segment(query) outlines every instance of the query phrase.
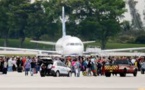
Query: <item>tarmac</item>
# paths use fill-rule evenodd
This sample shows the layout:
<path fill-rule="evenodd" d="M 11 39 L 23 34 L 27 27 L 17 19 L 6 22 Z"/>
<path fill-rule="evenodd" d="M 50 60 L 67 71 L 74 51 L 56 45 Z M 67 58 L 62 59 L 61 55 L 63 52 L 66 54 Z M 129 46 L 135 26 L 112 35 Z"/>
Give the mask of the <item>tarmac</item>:
<path fill-rule="evenodd" d="M 40 77 L 40 74 L 34 74 L 34 76 L 31 76 L 29 73 L 29 76 L 25 76 L 24 73 L 10 72 L 9 71 L 7 75 L 0 75 L 0 90 L 145 90 L 145 73 L 144 75 L 139 72 L 138 73 L 137 77 L 135 77 L 131 74 L 129 74 L 125 77 L 115 76 L 108 77 L 102 76 L 96 76 L 98 77 L 91 76 L 87 77 L 85 76 L 77 77 L 71 76 L 73 77 Z"/>

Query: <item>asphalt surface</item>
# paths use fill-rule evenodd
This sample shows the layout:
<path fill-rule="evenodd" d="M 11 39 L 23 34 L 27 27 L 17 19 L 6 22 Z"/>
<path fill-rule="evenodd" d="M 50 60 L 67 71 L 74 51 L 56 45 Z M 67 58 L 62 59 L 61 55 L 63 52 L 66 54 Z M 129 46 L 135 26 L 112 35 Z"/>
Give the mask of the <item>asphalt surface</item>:
<path fill-rule="evenodd" d="M 135 77 L 131 74 L 129 74 L 125 77 L 116 76 L 112 76 L 108 78 L 108 77 L 102 76 L 92 77 L 94 76 L 86 77 L 85 75 L 85 77 L 81 75 L 81 77 L 73 77 L 75 76 L 69 77 L 40 77 L 40 75 L 38 74 L 33 75 L 35 76 L 30 76 L 30 73 L 29 76 L 25 76 L 24 73 L 10 72 L 9 71 L 7 75 L 0 75 L 0 90 L 145 90 L 145 73 L 143 76 L 139 71 L 137 77 Z"/>

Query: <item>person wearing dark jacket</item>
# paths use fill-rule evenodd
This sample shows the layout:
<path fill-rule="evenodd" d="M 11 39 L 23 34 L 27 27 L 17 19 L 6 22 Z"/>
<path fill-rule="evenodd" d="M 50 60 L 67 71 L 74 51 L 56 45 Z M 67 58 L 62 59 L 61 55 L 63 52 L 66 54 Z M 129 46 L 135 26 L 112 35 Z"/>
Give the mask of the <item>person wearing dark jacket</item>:
<path fill-rule="evenodd" d="M 34 58 L 32 58 L 31 67 L 31 75 L 32 77 L 35 71 L 36 63 Z"/>
<path fill-rule="evenodd" d="M 92 76 L 91 75 L 92 63 L 90 59 L 88 62 L 87 68 L 89 69 L 87 70 L 88 76 Z"/>
<path fill-rule="evenodd" d="M 17 66 L 17 70 L 18 72 L 22 72 L 22 68 L 23 64 L 21 59 L 19 58 L 21 57 L 17 57 L 17 61 L 16 62 Z"/>
<path fill-rule="evenodd" d="M 8 64 L 6 59 L 4 59 L 3 66 L 3 74 L 7 74 L 7 72 Z"/>
<path fill-rule="evenodd" d="M 42 61 L 39 57 L 36 63 L 36 72 L 37 74 L 40 70 L 41 65 L 42 63 Z"/>
<path fill-rule="evenodd" d="M 4 61 L 3 63 L 3 59 L 4 58 L 0 57 L 0 72 L 4 71 L 3 70 L 3 65 Z"/>

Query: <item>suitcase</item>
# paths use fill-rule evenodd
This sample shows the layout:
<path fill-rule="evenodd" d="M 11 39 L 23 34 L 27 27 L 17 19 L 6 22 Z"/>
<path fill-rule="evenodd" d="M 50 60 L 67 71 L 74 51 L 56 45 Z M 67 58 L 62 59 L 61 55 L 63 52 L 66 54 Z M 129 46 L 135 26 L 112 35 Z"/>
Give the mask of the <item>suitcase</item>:
<path fill-rule="evenodd" d="M 83 76 L 87 76 L 87 72 L 85 70 L 83 73 Z"/>
<path fill-rule="evenodd" d="M 18 67 L 18 72 L 22 72 L 22 67 Z"/>
<path fill-rule="evenodd" d="M 2 72 L 4 73 L 2 74 L 7 74 L 7 68 L 4 68 Z"/>
<path fill-rule="evenodd" d="M 40 71 L 40 76 L 43 77 L 45 77 L 45 71 L 43 70 Z"/>

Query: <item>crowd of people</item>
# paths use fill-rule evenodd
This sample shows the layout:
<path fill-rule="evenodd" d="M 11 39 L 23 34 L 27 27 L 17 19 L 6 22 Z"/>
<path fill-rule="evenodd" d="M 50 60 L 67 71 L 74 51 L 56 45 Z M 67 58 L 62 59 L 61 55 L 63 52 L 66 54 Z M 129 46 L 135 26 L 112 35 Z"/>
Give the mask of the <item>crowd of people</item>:
<path fill-rule="evenodd" d="M 74 57 L 68 56 L 64 58 L 56 57 L 52 57 L 53 60 L 61 60 L 64 64 L 65 62 L 66 66 L 70 67 L 72 71 L 77 78 L 78 76 L 79 78 L 81 71 L 84 76 L 95 76 L 104 75 L 104 65 L 107 63 L 113 62 L 113 61 L 122 59 L 126 59 L 128 60 L 138 68 L 139 71 L 142 67 L 145 68 L 145 57 L 136 57 L 138 56 L 130 57 L 109 57 L 91 56 L 83 56 Z M 3 74 L 7 74 L 7 72 L 14 72 L 14 71 L 19 73 L 24 72 L 27 77 L 29 73 L 29 71 L 31 76 L 38 73 L 39 72 L 41 68 L 42 62 L 40 58 L 41 57 L 31 57 L 29 56 L 25 57 L 13 56 L 11 57 L 0 57 L 0 72 Z"/>
<path fill-rule="evenodd" d="M 38 64 L 37 58 L 35 57 L 28 57 L 30 56 L 26 57 L 22 57 L 16 56 L 18 57 L 14 56 L 12 57 L 0 57 L 0 72 L 2 72 L 2 74 L 7 74 L 7 72 L 12 72 L 16 71 L 20 73 L 24 71 L 26 71 L 24 72 L 30 71 L 32 76 L 33 76 L 34 72 L 38 71 L 37 66 L 40 66 L 36 64 Z M 29 65 L 28 63 L 29 60 Z M 29 74 L 24 74 L 27 75 Z"/>
<path fill-rule="evenodd" d="M 141 69 L 141 68 L 145 68 L 145 57 L 135 57 L 137 56 L 133 57 L 104 57 L 94 56 L 90 56 L 88 57 L 84 57 L 74 58 L 74 59 L 70 57 L 69 56 L 66 60 L 66 65 L 71 68 L 72 68 L 72 71 L 77 75 L 75 76 L 79 77 L 80 73 L 81 70 L 84 76 L 95 76 L 104 75 L 105 73 L 105 64 L 113 63 L 116 60 L 126 60 L 130 61 L 130 63 L 138 68 L 139 72 Z M 79 71 L 77 74 L 75 72 L 76 70 Z"/>

